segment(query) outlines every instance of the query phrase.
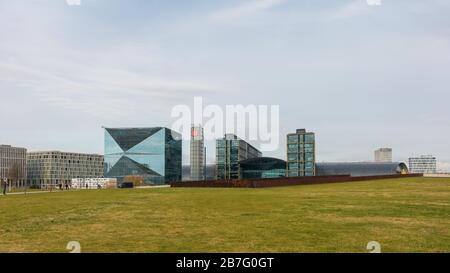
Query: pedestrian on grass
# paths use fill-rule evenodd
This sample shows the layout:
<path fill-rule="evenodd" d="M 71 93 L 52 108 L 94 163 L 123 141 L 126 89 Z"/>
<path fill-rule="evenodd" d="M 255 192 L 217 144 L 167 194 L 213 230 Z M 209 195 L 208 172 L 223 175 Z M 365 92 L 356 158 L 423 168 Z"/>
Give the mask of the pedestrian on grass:
<path fill-rule="evenodd" d="M 6 191 L 8 186 L 8 182 L 6 177 L 2 179 L 3 195 L 6 195 Z"/>

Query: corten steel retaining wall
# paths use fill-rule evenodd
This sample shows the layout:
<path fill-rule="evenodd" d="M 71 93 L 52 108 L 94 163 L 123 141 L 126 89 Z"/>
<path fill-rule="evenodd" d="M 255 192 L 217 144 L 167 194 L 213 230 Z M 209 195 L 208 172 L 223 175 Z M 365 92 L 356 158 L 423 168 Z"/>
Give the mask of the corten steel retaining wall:
<path fill-rule="evenodd" d="M 389 175 L 375 176 L 353 177 L 349 175 L 329 176 L 301 177 L 288 177 L 282 178 L 260 179 L 251 179 L 227 180 L 192 181 L 172 183 L 170 187 L 199 187 L 222 188 L 265 188 L 272 187 L 291 186 L 302 185 L 325 184 L 334 183 L 357 182 L 375 180 L 392 179 L 399 178 L 422 177 L 422 174 L 409 174 L 407 175 Z"/>

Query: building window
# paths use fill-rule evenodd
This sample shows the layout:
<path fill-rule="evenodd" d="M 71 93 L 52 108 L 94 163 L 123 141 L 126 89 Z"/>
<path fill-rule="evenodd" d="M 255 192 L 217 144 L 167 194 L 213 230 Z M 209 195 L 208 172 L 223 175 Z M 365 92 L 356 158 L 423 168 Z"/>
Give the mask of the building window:
<path fill-rule="evenodd" d="M 305 161 L 314 161 L 314 154 L 312 153 L 305 153 Z"/>
<path fill-rule="evenodd" d="M 297 161 L 298 159 L 298 154 L 296 153 L 289 153 L 288 156 L 288 161 Z"/>
<path fill-rule="evenodd" d="M 298 152 L 298 145 L 294 144 L 289 144 L 288 147 L 288 152 L 296 152 L 294 153 Z"/>
<path fill-rule="evenodd" d="M 298 135 L 291 135 L 289 136 L 288 137 L 288 143 L 292 143 L 297 144 L 299 140 Z"/>
<path fill-rule="evenodd" d="M 313 134 L 306 134 L 305 137 L 305 143 L 314 143 L 315 141 L 315 135 Z"/>

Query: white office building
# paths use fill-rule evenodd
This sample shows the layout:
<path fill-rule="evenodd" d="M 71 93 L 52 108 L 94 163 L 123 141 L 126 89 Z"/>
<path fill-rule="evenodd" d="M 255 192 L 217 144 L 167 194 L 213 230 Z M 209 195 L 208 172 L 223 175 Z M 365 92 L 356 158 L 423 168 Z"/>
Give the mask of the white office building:
<path fill-rule="evenodd" d="M 431 155 L 422 155 L 424 156 L 417 157 L 413 157 L 409 158 L 409 169 L 410 173 L 429 174 L 435 174 L 436 172 L 436 158 Z"/>
<path fill-rule="evenodd" d="M 375 160 L 373 161 L 377 162 L 390 163 L 392 162 L 392 149 L 390 148 L 381 148 L 377 150 L 376 150 L 374 154 L 375 156 Z"/>

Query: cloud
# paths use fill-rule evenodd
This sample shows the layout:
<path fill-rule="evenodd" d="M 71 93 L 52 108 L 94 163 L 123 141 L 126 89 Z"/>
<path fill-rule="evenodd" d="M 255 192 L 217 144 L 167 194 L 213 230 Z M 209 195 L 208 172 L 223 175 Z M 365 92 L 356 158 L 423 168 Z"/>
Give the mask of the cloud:
<path fill-rule="evenodd" d="M 195 94 L 207 92 L 214 90 L 213 86 L 189 81 L 182 81 L 153 77 L 128 71 L 85 67 L 72 67 L 79 73 L 69 74 L 63 74 L 50 70 L 44 70 L 16 64 L 0 63 L 0 80 L 23 88 L 42 101 L 51 105 L 68 109 L 80 111 L 99 118 L 112 119 L 121 119 L 138 109 L 150 109 L 150 105 L 154 108 L 162 109 L 173 101 L 181 97 L 191 96 Z"/>
<path fill-rule="evenodd" d="M 282 4 L 286 2 L 286 0 L 254 0 L 252 1 L 246 1 L 242 4 L 235 7 L 221 10 L 217 11 L 210 15 L 210 19 L 216 21 L 229 22 L 241 18 L 253 15 L 259 12 L 265 11 Z"/>
<path fill-rule="evenodd" d="M 117 34 L 123 38 L 113 43 L 104 42 L 101 38 L 92 39 L 90 35 L 99 35 L 94 27 L 79 27 L 79 20 L 87 18 L 82 16 L 81 11 L 89 12 L 88 6 L 84 6 L 80 9 L 52 3 L 41 4 L 22 0 L 13 3 L 0 10 L 0 36 L 7 37 L 0 44 L 0 84 L 7 86 L 16 92 L 22 92 L 27 95 L 23 105 L 38 104 L 44 108 L 48 106 L 83 113 L 96 119 L 121 121 L 133 118 L 137 120 L 136 115 L 155 117 L 158 110 L 161 115 L 170 112 L 169 107 L 195 95 L 203 95 L 208 92 L 212 92 L 217 89 L 201 76 L 187 78 L 185 69 L 188 65 L 149 38 L 129 41 L 124 33 Z M 92 25 L 100 24 L 98 17 L 89 19 Z M 146 37 L 142 32 L 139 37 Z"/>
<path fill-rule="evenodd" d="M 227 25 L 235 25 L 245 23 L 254 23 L 263 24 L 268 22 L 272 25 L 277 25 L 286 26 L 286 23 L 298 26 L 299 28 L 300 24 L 305 25 L 314 22 L 330 22 L 347 19 L 367 15 L 374 11 L 379 10 L 380 6 L 369 6 L 365 0 L 352 0 L 334 5 L 327 5 L 323 7 L 310 7 L 306 5 L 301 5 L 301 8 L 285 10 L 279 13 L 269 13 L 270 9 L 281 5 L 287 2 L 287 0 L 255 0 L 251 1 L 247 1 L 235 7 L 222 9 L 214 12 L 207 17 L 208 22 L 217 23 Z M 265 15 L 256 18 L 256 15 Z M 298 4 L 293 1 L 293 5 Z"/>
<path fill-rule="evenodd" d="M 365 0 L 355 0 L 345 5 L 340 7 L 333 11 L 327 16 L 332 19 L 344 19 L 353 17 L 365 14 L 372 9 L 374 9 L 378 7 L 369 6 Z"/>

